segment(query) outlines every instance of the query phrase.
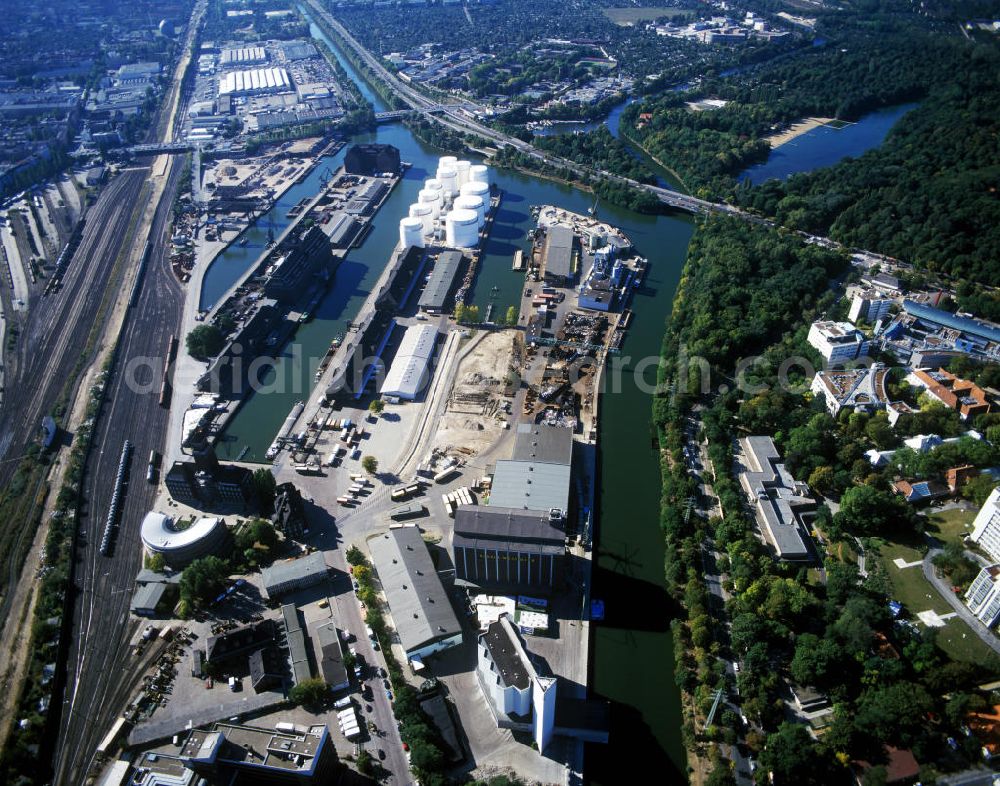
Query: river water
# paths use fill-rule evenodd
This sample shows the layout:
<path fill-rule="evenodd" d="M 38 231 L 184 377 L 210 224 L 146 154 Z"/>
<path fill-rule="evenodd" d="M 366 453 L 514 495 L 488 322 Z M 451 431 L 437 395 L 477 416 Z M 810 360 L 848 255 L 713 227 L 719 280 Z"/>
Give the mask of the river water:
<path fill-rule="evenodd" d="M 612 701 L 611 744 L 588 746 L 587 769 L 592 784 L 620 782 L 621 764 L 640 755 L 643 766 L 660 783 L 686 782 L 684 752 L 680 740 L 680 701 L 673 677 L 673 656 L 669 625 L 673 612 L 664 587 L 662 536 L 658 527 L 660 487 L 658 455 L 651 442 L 650 398 L 630 372 L 617 375 L 622 381 L 603 395 L 600 426 L 599 525 L 592 596 L 606 601 L 606 619 L 593 630 L 590 683 L 593 694 Z M 302 326 L 267 378 L 275 382 L 275 391 L 253 395 L 237 413 L 218 447 L 221 457 L 260 460 L 295 401 L 306 398 L 314 376 L 307 358 L 318 358 L 354 316 L 398 241 L 398 224 L 426 178 L 432 176 L 438 156 L 456 152 L 435 150 L 416 140 L 402 124 L 390 124 L 353 140 L 389 143 L 400 149 L 402 159 L 413 164 L 373 221 L 373 229 L 360 248 L 351 250 L 338 270 L 334 284 L 312 322 Z M 641 358 L 656 358 L 694 225 L 689 216 L 645 216 L 601 204 L 599 217 L 621 227 L 651 263 L 645 284 L 632 303 L 635 316 L 617 364 L 633 369 Z M 510 269 L 515 248 L 528 249 L 526 234 L 533 225 L 529 206 L 550 203 L 581 213 L 593 204 L 592 196 L 572 188 L 508 171 L 490 170 L 505 195 L 484 252 L 472 299 L 482 311 L 492 302 L 497 316 L 517 302 L 525 278 Z M 266 241 L 268 221 L 273 220 L 275 235 L 288 223 L 283 214 L 302 197 L 315 194 L 323 169 L 339 165 L 343 152 L 324 162 L 303 185 L 294 187 L 251 233 L 246 248 L 235 247 L 214 263 L 205 279 L 201 303 L 213 303 L 252 262 Z M 345 59 L 340 61 L 378 112 L 385 106 Z M 317 26 L 311 25 L 311 34 L 339 52 Z M 646 375 L 650 386 L 655 380 L 655 362 Z"/>

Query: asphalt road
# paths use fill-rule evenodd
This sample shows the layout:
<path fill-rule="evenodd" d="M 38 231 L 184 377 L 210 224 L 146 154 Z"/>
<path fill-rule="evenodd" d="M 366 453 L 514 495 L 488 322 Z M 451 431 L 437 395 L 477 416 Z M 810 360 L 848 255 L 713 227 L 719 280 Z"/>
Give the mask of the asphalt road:
<path fill-rule="evenodd" d="M 131 661 L 128 644 L 139 624 L 128 616 L 135 574 L 141 566 L 139 524 L 154 502 L 157 487 L 146 482 L 147 463 L 151 449 L 163 452 L 169 413 L 157 403 L 168 339 L 179 329 L 183 299 L 182 291 L 169 266 L 169 218 L 181 167 L 174 166 L 150 233 L 151 251 L 137 304 L 126 315 L 113 374 L 94 436 L 93 448 L 84 477 L 80 532 L 77 545 L 73 594 L 68 601 L 73 615 L 73 632 L 67 667 L 66 691 L 59 740 L 54 762 L 56 784 L 79 784 L 93 759 L 95 749 L 133 693 L 142 673 Z M 101 556 L 99 548 L 124 439 L 134 444 L 128 484 L 123 499 L 117 538 L 111 556 Z"/>

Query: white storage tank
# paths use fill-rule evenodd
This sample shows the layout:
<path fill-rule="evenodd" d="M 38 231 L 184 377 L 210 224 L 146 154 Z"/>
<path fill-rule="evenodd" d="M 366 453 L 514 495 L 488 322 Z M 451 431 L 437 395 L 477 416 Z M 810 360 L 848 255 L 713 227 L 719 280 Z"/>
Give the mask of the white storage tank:
<path fill-rule="evenodd" d="M 475 211 L 466 209 L 454 209 L 446 216 L 446 244 L 451 247 L 464 248 L 474 248 L 478 242 L 478 234 L 479 222 L 478 215 Z"/>
<path fill-rule="evenodd" d="M 428 235 L 433 231 L 434 217 L 434 209 L 432 205 L 427 203 L 417 203 L 410 206 L 409 211 L 409 216 L 413 218 L 417 218 L 421 220 L 424 234 Z"/>
<path fill-rule="evenodd" d="M 438 168 L 454 168 L 458 160 L 456 156 L 443 156 L 439 158 Z"/>
<path fill-rule="evenodd" d="M 478 225 L 481 229 L 485 222 L 486 210 L 485 205 L 481 197 L 472 195 L 464 195 L 458 197 L 454 203 L 454 209 L 466 209 L 476 211 L 478 218 Z"/>
<path fill-rule="evenodd" d="M 400 246 L 404 248 L 411 246 L 424 247 L 424 228 L 423 221 L 418 217 L 405 217 L 400 220 L 399 226 Z"/>
<path fill-rule="evenodd" d="M 440 213 L 442 204 L 441 192 L 424 189 L 419 192 L 418 197 L 418 203 L 431 205 L 433 211 L 432 215 L 435 219 Z"/>
<path fill-rule="evenodd" d="M 443 185 L 440 180 L 435 178 L 425 180 L 424 189 L 443 193 Z"/>
<path fill-rule="evenodd" d="M 454 166 L 456 170 L 458 178 L 458 186 L 459 188 L 470 180 L 471 162 L 464 160 L 458 160 Z"/>
<path fill-rule="evenodd" d="M 470 181 L 461 187 L 461 196 L 474 196 L 479 197 L 488 207 L 490 196 L 490 188 L 488 184 L 480 181 Z"/>
<path fill-rule="evenodd" d="M 486 165 L 478 164 L 470 166 L 469 178 L 470 182 L 479 182 L 489 184 L 490 180 L 489 169 Z"/>
<path fill-rule="evenodd" d="M 443 187 L 444 193 L 446 197 L 458 194 L 457 170 L 452 166 L 446 167 L 439 167 L 437 171 L 436 179 L 440 181 Z"/>

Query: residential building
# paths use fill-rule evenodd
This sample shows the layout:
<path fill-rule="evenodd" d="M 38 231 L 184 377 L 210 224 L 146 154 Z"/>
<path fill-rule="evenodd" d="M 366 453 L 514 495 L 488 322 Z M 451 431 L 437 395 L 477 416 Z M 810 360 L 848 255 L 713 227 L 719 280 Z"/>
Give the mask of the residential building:
<path fill-rule="evenodd" d="M 566 550 L 563 520 L 546 512 L 488 506 L 461 505 L 456 512 L 452 549 L 457 581 L 477 586 L 509 589 L 521 592 L 544 592 L 561 591 Z"/>
<path fill-rule="evenodd" d="M 385 592 L 390 612 L 397 635 L 408 659 L 419 664 L 423 658 L 461 643 L 462 629 L 417 526 L 413 525 L 390 526 L 389 531 L 369 542 L 373 563 Z"/>
<path fill-rule="evenodd" d="M 887 316 L 894 300 L 882 296 L 878 291 L 862 291 L 855 293 L 852 299 L 848 317 L 849 321 L 856 324 L 860 319 L 872 325 Z"/>
<path fill-rule="evenodd" d="M 971 540 L 978 545 L 993 559 L 1000 562 L 1000 487 L 993 490 L 974 520 Z"/>
<path fill-rule="evenodd" d="M 829 366 L 837 365 L 866 356 L 870 345 L 864 335 L 848 322 L 819 321 L 812 323 L 807 338 L 808 343 L 817 350 Z"/>
<path fill-rule="evenodd" d="M 988 627 L 993 627 L 1000 618 L 1000 565 L 993 565 L 982 568 L 965 595 L 965 601 L 971 612 Z"/>
<path fill-rule="evenodd" d="M 912 481 L 898 480 L 891 484 L 893 491 L 904 498 L 908 503 L 917 504 L 928 502 L 935 499 L 948 496 L 950 492 L 948 486 L 933 480 Z"/>
<path fill-rule="evenodd" d="M 296 685 L 303 681 L 312 677 L 312 672 L 309 660 L 307 642 L 307 637 L 300 613 L 294 604 L 284 604 L 281 608 L 281 614 L 285 635 L 285 641 L 291 666 L 293 681 Z"/>
<path fill-rule="evenodd" d="M 323 553 L 318 551 L 293 560 L 284 560 L 277 562 L 262 570 L 263 583 L 266 594 L 271 598 L 278 597 L 286 593 L 314 586 L 327 578 L 328 570 Z"/>
<path fill-rule="evenodd" d="M 508 616 L 504 615 L 478 637 L 478 654 L 476 674 L 493 715 L 501 726 L 505 720 L 530 723 L 533 740 L 539 752 L 543 753 L 553 735 L 555 724 L 557 683 L 555 678 L 539 676 Z"/>
<path fill-rule="evenodd" d="M 231 783 L 244 777 L 255 782 L 298 784 L 304 786 L 330 782 L 337 765 L 337 755 L 327 727 L 323 725 L 313 725 L 305 732 L 277 730 L 217 722 L 210 730 L 195 729 L 189 733 L 178 754 L 185 766 L 213 783 Z"/>
<path fill-rule="evenodd" d="M 940 367 L 937 371 L 917 370 L 910 377 L 927 390 L 928 394 L 949 408 L 958 411 L 963 421 L 977 414 L 986 414 L 991 410 L 986 391 L 970 381 L 961 379 Z"/>
<path fill-rule="evenodd" d="M 815 510 L 816 503 L 809 495 L 809 489 L 805 483 L 795 480 L 787 470 L 771 438 L 764 436 L 751 436 L 740 440 L 747 467 L 740 475 L 740 482 L 754 510 L 758 525 L 779 559 L 791 561 L 812 560 L 812 554 L 809 544 L 809 537 L 802 521 L 802 514 Z"/>
<path fill-rule="evenodd" d="M 341 635 L 333 620 L 318 625 L 314 630 L 318 647 L 317 656 L 319 672 L 321 677 L 335 693 L 349 688 L 349 675 L 344 661 Z"/>
<path fill-rule="evenodd" d="M 887 371 L 880 363 L 873 366 L 848 370 L 824 370 L 817 373 L 811 384 L 811 390 L 815 395 L 824 397 L 828 411 L 835 417 L 845 407 L 870 414 L 889 405 L 885 385 Z"/>
<path fill-rule="evenodd" d="M 272 646 L 266 646 L 251 653 L 248 659 L 249 676 L 252 687 L 255 693 L 259 693 L 281 687 L 284 681 L 284 659 L 276 647 Z"/>

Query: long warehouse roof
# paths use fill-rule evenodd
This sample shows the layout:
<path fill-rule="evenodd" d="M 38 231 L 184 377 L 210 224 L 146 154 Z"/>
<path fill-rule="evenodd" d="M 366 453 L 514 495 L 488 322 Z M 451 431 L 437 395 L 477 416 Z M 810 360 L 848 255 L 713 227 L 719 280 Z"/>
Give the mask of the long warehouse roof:
<path fill-rule="evenodd" d="M 435 327 L 428 325 L 418 325 L 407 328 L 391 366 L 380 389 L 381 395 L 396 396 L 408 399 L 415 399 L 423 387 L 427 378 L 427 367 L 434 350 L 438 334 Z"/>
<path fill-rule="evenodd" d="M 443 310 L 463 257 L 460 251 L 449 250 L 441 253 L 436 262 L 429 280 L 424 289 L 419 301 L 419 308 Z"/>

